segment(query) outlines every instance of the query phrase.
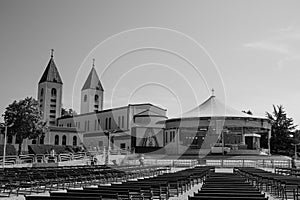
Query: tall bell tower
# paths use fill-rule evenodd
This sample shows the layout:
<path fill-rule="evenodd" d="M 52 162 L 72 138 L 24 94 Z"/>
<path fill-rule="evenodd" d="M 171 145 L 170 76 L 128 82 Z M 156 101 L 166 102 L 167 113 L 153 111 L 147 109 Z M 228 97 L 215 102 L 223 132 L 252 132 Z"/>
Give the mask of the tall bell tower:
<path fill-rule="evenodd" d="M 92 68 L 81 90 L 81 110 L 80 114 L 104 110 L 103 109 L 103 98 L 104 90 L 101 83 L 99 78 L 95 69 L 95 59 L 93 59 L 93 63 Z"/>
<path fill-rule="evenodd" d="M 62 102 L 62 90 L 63 84 L 54 60 L 54 51 L 55 50 L 51 49 L 51 56 L 48 64 L 38 84 L 38 95 L 37 95 L 40 108 L 42 112 L 43 120 L 47 121 L 47 124 L 51 126 L 51 125 L 55 126 L 56 121 L 56 117 L 57 118 L 61 116 Z"/>

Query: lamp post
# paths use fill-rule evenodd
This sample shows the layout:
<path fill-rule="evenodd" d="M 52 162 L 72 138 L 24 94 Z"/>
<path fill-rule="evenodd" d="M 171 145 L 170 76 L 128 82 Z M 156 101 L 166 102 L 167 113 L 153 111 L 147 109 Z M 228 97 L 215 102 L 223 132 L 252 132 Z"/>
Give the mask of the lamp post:
<path fill-rule="evenodd" d="M 292 144 L 294 147 L 295 145 L 295 154 L 294 152 L 295 156 L 294 154 L 295 159 L 297 159 L 297 146 L 300 145 L 300 143 L 296 144 Z"/>
<path fill-rule="evenodd" d="M 110 143 L 111 143 L 110 139 L 111 141 L 111 137 L 110 134 L 113 133 L 114 133 L 118 130 L 109 131 L 105 130 L 104 133 L 108 138 L 108 149 L 105 156 L 105 165 L 108 165 L 109 163 L 110 147 L 111 149 L 110 145 L 111 147 Z"/>
<path fill-rule="evenodd" d="M 108 146 L 105 157 L 105 165 L 108 165 L 109 161 L 110 147 L 110 132 L 109 131 L 105 131 L 104 134 L 107 135 L 108 139 Z"/>
<path fill-rule="evenodd" d="M 6 153 L 7 139 L 7 131 L 8 127 L 14 126 L 12 125 L 14 124 L 7 125 L 9 124 L 5 123 L 5 127 L 4 140 L 4 145 L 3 154 L 2 167 L 5 168 Z"/>
<path fill-rule="evenodd" d="M 222 153 L 223 157 L 225 153 L 225 147 L 224 149 L 225 145 L 225 138 L 224 133 L 228 133 L 230 131 L 228 129 L 224 129 L 224 131 L 223 129 L 221 133 L 222 135 L 221 134 L 222 140 Z"/>

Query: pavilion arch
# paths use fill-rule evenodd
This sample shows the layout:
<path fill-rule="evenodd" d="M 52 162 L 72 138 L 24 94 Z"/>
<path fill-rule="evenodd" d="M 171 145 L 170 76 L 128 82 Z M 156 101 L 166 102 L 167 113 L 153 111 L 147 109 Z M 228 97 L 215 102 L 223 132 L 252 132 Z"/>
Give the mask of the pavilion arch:
<path fill-rule="evenodd" d="M 67 141 L 67 139 L 66 135 L 63 135 L 62 138 L 62 145 L 66 145 Z"/>

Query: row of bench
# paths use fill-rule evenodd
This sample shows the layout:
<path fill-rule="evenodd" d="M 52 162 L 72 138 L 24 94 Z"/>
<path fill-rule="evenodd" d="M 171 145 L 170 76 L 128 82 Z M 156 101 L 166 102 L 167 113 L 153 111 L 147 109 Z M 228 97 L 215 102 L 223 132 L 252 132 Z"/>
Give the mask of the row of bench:
<path fill-rule="evenodd" d="M 210 173 L 213 168 L 209 167 L 195 167 L 197 168 L 188 169 L 174 173 L 167 173 L 160 175 L 147 178 L 133 180 L 129 180 L 121 183 L 115 183 L 108 185 L 100 185 L 92 187 L 85 187 L 78 189 L 68 189 L 65 191 L 58 191 L 50 192 L 49 196 L 31 196 L 26 195 L 26 200 L 53 200 L 72 199 L 77 200 L 81 199 L 92 200 L 120 200 L 118 199 L 127 200 L 154 200 L 152 199 L 166 200 L 171 197 L 178 196 L 183 193 L 190 189 L 195 183 L 199 183 Z"/>
<path fill-rule="evenodd" d="M 290 175 L 298 177 L 300 177 L 300 169 L 292 168 L 275 168 L 275 173 L 277 174 Z"/>
<path fill-rule="evenodd" d="M 72 187 L 80 187 L 98 184 L 102 184 L 135 178 L 160 174 L 169 170 L 171 168 L 165 167 L 158 167 L 156 166 L 148 167 L 126 166 L 113 168 L 98 165 L 96 166 L 80 166 L 58 167 L 32 168 L 5 168 L 0 171 L 0 196 L 10 196 L 12 193 L 21 194 L 41 193 L 48 191 L 71 188 Z"/>
<path fill-rule="evenodd" d="M 246 181 L 246 179 L 236 174 L 222 173 L 211 173 L 205 180 L 203 185 L 200 190 L 191 197 L 189 196 L 188 200 L 211 200 L 216 199 L 220 200 L 224 199 L 245 200 L 266 200 L 269 198 L 264 196 L 266 195 L 262 193 L 256 188 Z"/>
<path fill-rule="evenodd" d="M 255 185 L 262 190 L 264 189 L 265 190 L 275 195 L 284 199 L 295 199 L 293 200 L 299 199 L 300 195 L 299 196 L 300 186 L 300 178 L 292 175 L 287 175 L 269 172 L 265 171 L 261 169 L 253 168 L 236 168 L 235 171 L 241 175 L 247 178 L 247 180 L 251 182 L 254 186 Z"/>

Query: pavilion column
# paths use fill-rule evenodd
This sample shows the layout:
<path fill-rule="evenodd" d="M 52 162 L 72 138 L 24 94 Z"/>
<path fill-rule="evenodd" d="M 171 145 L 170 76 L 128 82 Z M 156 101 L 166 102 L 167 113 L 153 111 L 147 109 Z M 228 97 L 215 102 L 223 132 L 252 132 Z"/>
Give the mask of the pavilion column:
<path fill-rule="evenodd" d="M 180 130 L 179 127 L 176 131 L 175 140 L 176 138 L 176 143 L 177 155 L 179 155 L 180 154 L 179 149 L 179 138 Z"/>
<path fill-rule="evenodd" d="M 242 140 L 241 142 L 244 146 L 245 144 L 245 138 L 244 127 L 242 127 Z"/>
<path fill-rule="evenodd" d="M 271 136 L 271 127 L 268 132 L 268 155 L 271 156 L 271 146 L 270 142 Z"/>

